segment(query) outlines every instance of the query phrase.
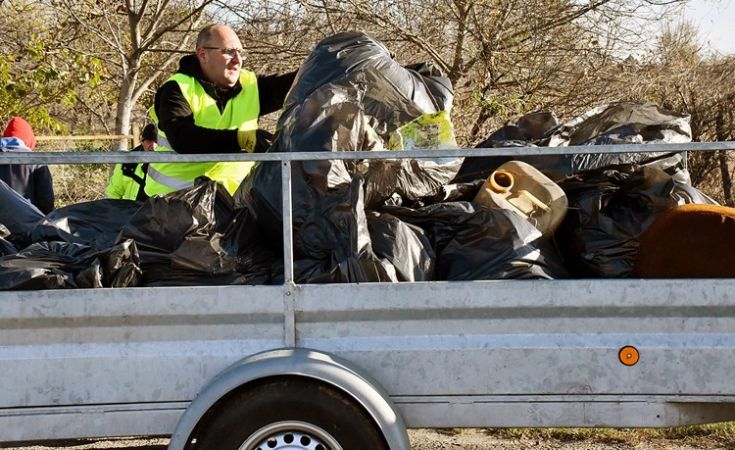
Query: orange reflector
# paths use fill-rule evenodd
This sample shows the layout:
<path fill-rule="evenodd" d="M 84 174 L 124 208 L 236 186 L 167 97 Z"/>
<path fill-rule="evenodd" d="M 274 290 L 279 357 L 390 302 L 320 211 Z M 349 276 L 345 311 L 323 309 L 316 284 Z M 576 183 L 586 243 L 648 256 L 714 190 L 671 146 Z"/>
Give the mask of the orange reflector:
<path fill-rule="evenodd" d="M 639 360 L 639 352 L 635 347 L 631 346 L 625 346 L 620 349 L 618 355 L 621 363 L 627 366 L 632 366 L 636 364 Z"/>

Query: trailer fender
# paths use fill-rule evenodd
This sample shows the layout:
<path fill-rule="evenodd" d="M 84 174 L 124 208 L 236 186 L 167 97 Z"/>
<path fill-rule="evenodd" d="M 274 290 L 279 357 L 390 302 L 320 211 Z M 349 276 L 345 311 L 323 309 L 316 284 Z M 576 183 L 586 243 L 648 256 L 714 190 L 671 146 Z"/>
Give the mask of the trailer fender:
<path fill-rule="evenodd" d="M 179 420 L 170 441 L 168 450 L 185 450 L 197 425 L 208 410 L 226 395 L 255 381 L 277 376 L 305 377 L 326 383 L 344 392 L 354 399 L 372 418 L 382 433 L 391 450 L 411 450 L 410 444 L 404 422 L 388 395 L 371 377 L 346 360 L 320 351 L 303 348 L 285 348 L 262 352 L 243 359 L 221 372 L 206 385 L 192 402 Z"/>

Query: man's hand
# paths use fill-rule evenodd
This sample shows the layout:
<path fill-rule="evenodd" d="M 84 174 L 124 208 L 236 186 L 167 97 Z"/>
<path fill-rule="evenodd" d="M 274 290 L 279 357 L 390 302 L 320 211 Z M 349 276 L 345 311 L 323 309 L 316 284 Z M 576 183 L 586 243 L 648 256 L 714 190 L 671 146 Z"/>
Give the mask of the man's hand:
<path fill-rule="evenodd" d="M 243 151 L 252 152 L 254 151 L 256 143 L 256 130 L 239 130 L 237 135 L 238 139 L 238 143 L 240 147 Z"/>
<path fill-rule="evenodd" d="M 274 137 L 271 133 L 265 130 L 257 129 L 259 130 L 252 130 L 248 131 L 240 130 L 238 132 L 238 142 L 240 147 L 243 151 L 261 153 L 267 151 L 271 145 Z"/>
<path fill-rule="evenodd" d="M 274 139 L 274 135 L 267 131 L 259 128 L 256 132 L 256 144 L 253 152 L 260 153 L 264 153 L 269 149 L 272 144 Z"/>

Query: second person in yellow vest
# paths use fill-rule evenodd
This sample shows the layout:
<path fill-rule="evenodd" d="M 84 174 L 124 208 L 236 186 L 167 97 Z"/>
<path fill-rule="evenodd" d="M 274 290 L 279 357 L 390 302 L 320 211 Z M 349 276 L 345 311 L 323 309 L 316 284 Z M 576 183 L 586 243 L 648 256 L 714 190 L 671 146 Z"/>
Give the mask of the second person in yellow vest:
<path fill-rule="evenodd" d="M 237 34 L 227 25 L 217 24 L 205 27 L 198 35 L 195 55 L 187 55 L 180 60 L 178 72 L 158 89 L 151 115 L 159 130 L 157 151 L 174 151 L 178 153 L 224 153 L 266 151 L 270 134 L 258 128 L 258 117 L 279 110 L 296 75 L 296 71 L 281 75 L 259 76 L 243 68 L 243 49 Z M 197 177 L 206 176 L 224 185 L 229 192 L 233 193 L 252 168 L 252 162 L 224 162 L 220 163 L 150 163 L 145 191 L 148 196 L 167 193 L 192 186 Z"/>

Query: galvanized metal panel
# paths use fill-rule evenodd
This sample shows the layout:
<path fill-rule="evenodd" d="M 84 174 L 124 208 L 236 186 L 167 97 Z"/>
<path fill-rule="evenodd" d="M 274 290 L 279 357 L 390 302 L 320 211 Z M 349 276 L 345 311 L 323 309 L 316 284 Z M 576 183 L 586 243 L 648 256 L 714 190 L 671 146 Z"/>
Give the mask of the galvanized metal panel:
<path fill-rule="evenodd" d="M 0 410 L 0 437 L 4 442 L 38 440 L 51 440 L 81 438 L 168 435 L 173 429 L 178 418 L 186 408 L 187 403 L 171 403 L 165 404 L 97 405 L 83 407 L 27 408 L 12 410 Z"/>
<path fill-rule="evenodd" d="M 190 401 L 208 380 L 236 361 L 253 353 L 283 346 L 282 288 L 278 286 L 245 287 L 139 288 L 107 290 L 71 290 L 4 292 L 0 299 L 0 366 L 4 369 L 0 381 L 0 408 L 150 402 Z"/>
<path fill-rule="evenodd" d="M 578 400 L 562 402 L 558 401 L 539 401 L 473 402 L 471 398 L 458 398 L 447 402 L 430 401 L 426 402 L 404 402 L 397 399 L 397 405 L 408 427 L 485 427 L 489 424 L 494 427 L 525 427 L 531 424 L 540 427 L 666 427 L 728 421 L 735 419 L 735 404 L 689 403 L 668 403 L 664 401 L 606 401 L 598 399 L 591 401 Z"/>
<path fill-rule="evenodd" d="M 735 303 L 731 280 L 581 280 L 529 281 L 500 281 L 296 286 L 293 290 L 297 345 L 334 353 L 365 369 L 399 402 L 412 426 L 498 426 L 506 424 L 509 411 L 519 415 L 513 425 L 616 425 L 628 416 L 637 425 L 673 424 L 673 417 L 651 419 L 666 401 L 729 401 L 734 393 L 730 377 L 735 359 Z M 5 374 L 0 380 L 1 407 L 59 406 L 153 402 L 190 401 L 210 378 L 244 355 L 285 345 L 283 286 L 244 286 L 61 291 L 7 292 L 0 294 L 0 360 Z M 639 347 L 642 359 L 635 367 L 625 367 L 617 361 L 617 348 L 629 344 Z M 113 434 L 137 434 L 140 427 L 119 426 Z M 564 412 L 575 409 L 574 404 L 596 412 L 582 416 Z M 87 434 L 109 433 L 109 428 L 88 425 Z M 689 421 L 707 407 L 679 418 Z M 0 409 L 0 425 L 12 419 Z"/>
<path fill-rule="evenodd" d="M 735 292 L 731 280 L 578 280 L 530 281 L 512 280 L 464 283 L 358 284 L 349 288 L 349 295 L 339 296 L 337 286 L 302 286 L 298 287 L 297 344 L 335 353 L 362 366 L 394 396 L 564 394 L 735 395 L 731 374 L 735 372 Z M 625 345 L 635 345 L 641 353 L 640 363 L 630 368 L 618 361 L 618 350 Z"/>

